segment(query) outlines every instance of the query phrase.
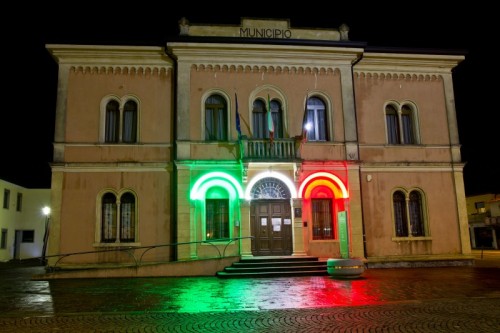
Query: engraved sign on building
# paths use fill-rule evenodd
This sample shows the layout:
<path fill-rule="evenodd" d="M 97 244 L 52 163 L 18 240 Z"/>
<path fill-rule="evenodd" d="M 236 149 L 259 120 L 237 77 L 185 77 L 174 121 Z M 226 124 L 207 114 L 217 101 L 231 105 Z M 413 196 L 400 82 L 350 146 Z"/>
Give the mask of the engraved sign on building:
<path fill-rule="evenodd" d="M 280 39 L 297 39 L 312 40 L 343 41 L 348 40 L 348 35 L 349 29 L 345 24 L 340 26 L 339 29 L 317 29 L 291 28 L 289 20 L 283 19 L 258 19 L 242 18 L 240 26 L 224 25 L 226 26 L 214 25 L 190 24 L 186 18 L 182 18 L 179 22 L 180 36 L 187 36 L 210 37 L 228 37 L 251 38 Z"/>

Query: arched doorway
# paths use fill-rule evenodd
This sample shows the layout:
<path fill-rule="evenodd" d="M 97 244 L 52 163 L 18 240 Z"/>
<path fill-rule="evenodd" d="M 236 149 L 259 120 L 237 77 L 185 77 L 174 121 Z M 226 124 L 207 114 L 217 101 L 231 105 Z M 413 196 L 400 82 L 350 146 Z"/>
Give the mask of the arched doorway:
<path fill-rule="evenodd" d="M 255 183 L 251 190 L 251 196 L 250 223 L 252 239 L 251 246 L 252 255 L 257 256 L 266 256 L 291 255 L 293 250 L 292 229 L 292 221 L 290 201 L 291 197 L 290 191 L 284 182 L 276 178 L 269 177 L 261 179 Z"/>

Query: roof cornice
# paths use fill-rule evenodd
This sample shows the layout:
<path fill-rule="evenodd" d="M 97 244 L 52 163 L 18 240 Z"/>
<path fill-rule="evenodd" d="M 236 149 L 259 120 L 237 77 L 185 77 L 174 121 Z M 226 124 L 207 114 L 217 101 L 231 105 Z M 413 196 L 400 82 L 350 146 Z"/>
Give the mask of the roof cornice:
<path fill-rule="evenodd" d="M 81 65 L 137 65 L 159 67 L 172 67 L 172 60 L 165 53 L 163 47 L 139 46 L 112 46 L 90 45 L 73 45 L 47 44 L 46 47 L 58 64 Z"/>
<path fill-rule="evenodd" d="M 246 44 L 239 44 L 215 43 L 211 44 L 203 43 L 175 42 L 171 43 L 167 43 L 167 52 L 180 61 L 196 63 L 204 63 L 208 61 L 212 64 L 230 64 L 238 65 L 242 64 L 247 65 L 264 64 L 271 65 L 313 65 L 332 66 L 342 64 L 353 64 L 363 53 L 363 48 L 333 47 L 305 46 L 293 45 Z"/>
<path fill-rule="evenodd" d="M 423 73 L 448 73 L 466 58 L 462 55 L 447 55 L 425 54 L 391 53 L 372 53 L 368 52 L 363 54 L 362 58 L 354 67 L 354 72 L 400 72 Z"/>

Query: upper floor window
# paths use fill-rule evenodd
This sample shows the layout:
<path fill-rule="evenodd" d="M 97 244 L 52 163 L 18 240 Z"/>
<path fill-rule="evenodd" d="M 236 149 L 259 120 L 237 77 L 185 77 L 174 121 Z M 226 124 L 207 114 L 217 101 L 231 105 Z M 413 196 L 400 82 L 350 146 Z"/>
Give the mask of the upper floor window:
<path fill-rule="evenodd" d="M 426 235 L 424 216 L 424 206 L 422 194 L 418 190 L 413 190 L 408 193 L 401 190 L 393 192 L 393 203 L 394 215 L 395 231 L 396 237 L 421 237 Z"/>
<path fill-rule="evenodd" d="M 4 209 L 9 209 L 10 201 L 10 190 L 8 189 L 4 189 L 3 206 Z"/>
<path fill-rule="evenodd" d="M 2 228 L 1 231 L 0 248 L 1 249 L 6 249 L 7 247 L 7 237 L 8 229 Z"/>
<path fill-rule="evenodd" d="M 227 141 L 228 137 L 228 119 L 227 104 L 225 99 L 219 95 L 215 94 L 208 97 L 205 102 L 205 140 L 210 141 Z"/>
<path fill-rule="evenodd" d="M 137 131 L 138 107 L 136 102 L 131 100 L 126 101 L 123 107 L 121 109 L 119 102 L 115 100 L 111 100 L 106 104 L 105 117 L 105 130 L 104 141 L 107 143 L 117 143 L 121 142 L 126 143 L 133 143 L 137 142 Z"/>
<path fill-rule="evenodd" d="M 326 106 L 324 102 L 320 98 L 316 97 L 310 97 L 307 101 L 307 117 L 305 125 L 307 132 L 307 141 L 328 141 L 328 132 L 326 110 Z"/>
<path fill-rule="evenodd" d="M 126 143 L 135 143 L 137 140 L 137 103 L 134 101 L 127 101 L 124 106 L 123 116 L 122 137 L 122 141 Z"/>
<path fill-rule="evenodd" d="M 400 106 L 393 104 L 388 104 L 385 108 L 386 125 L 387 133 L 387 142 L 390 144 L 417 144 L 416 129 L 416 114 L 414 109 L 411 105 L 405 104 Z"/>
<path fill-rule="evenodd" d="M 267 103 L 260 99 L 256 99 L 253 104 L 252 115 L 253 137 L 259 139 L 270 138 L 269 128 L 273 126 L 269 126 L 267 114 L 268 109 L 272 110 L 271 111 L 271 116 L 273 124 L 274 129 L 273 138 L 283 138 L 282 106 L 280 101 L 273 99 L 266 105 Z"/>
<path fill-rule="evenodd" d="M 485 203 L 483 202 L 476 202 L 475 205 L 475 207 L 478 213 L 485 213 L 486 211 Z"/>
<path fill-rule="evenodd" d="M 131 192 L 126 192 L 118 198 L 114 193 L 109 192 L 102 195 L 101 206 L 101 237 L 100 242 L 107 243 L 135 242 L 136 226 L 136 212 L 135 197 Z"/>
<path fill-rule="evenodd" d="M 34 230 L 23 230 L 22 233 L 21 241 L 24 243 L 33 243 L 34 241 Z"/>
<path fill-rule="evenodd" d="M 23 194 L 21 193 L 17 193 L 16 210 L 16 211 L 20 212 L 22 209 L 22 204 Z"/>

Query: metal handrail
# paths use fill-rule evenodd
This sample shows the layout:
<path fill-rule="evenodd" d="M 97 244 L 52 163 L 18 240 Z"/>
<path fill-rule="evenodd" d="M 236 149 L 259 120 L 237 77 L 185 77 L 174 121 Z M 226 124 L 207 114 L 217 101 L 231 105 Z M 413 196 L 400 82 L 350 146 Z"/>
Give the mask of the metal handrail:
<path fill-rule="evenodd" d="M 55 269 L 58 263 L 63 259 L 70 256 L 77 255 L 100 253 L 111 252 L 125 252 L 134 259 L 134 264 L 136 267 L 142 264 L 143 257 L 148 251 L 156 248 L 165 247 L 194 244 L 208 244 L 212 246 L 217 250 L 218 254 L 218 258 L 225 258 L 225 253 L 227 248 L 232 242 L 244 239 L 253 239 L 255 236 L 247 236 L 243 237 L 237 237 L 221 240 L 217 242 L 220 243 L 226 241 L 223 252 L 222 253 L 217 245 L 210 241 L 200 241 L 184 242 L 164 244 L 153 245 L 147 246 L 131 246 L 125 247 L 121 246 L 118 248 L 100 250 L 76 252 L 51 255 L 46 255 L 45 259 L 53 257 L 60 257 L 51 268 Z M 143 249 L 144 250 L 138 260 L 133 252 Z"/>

